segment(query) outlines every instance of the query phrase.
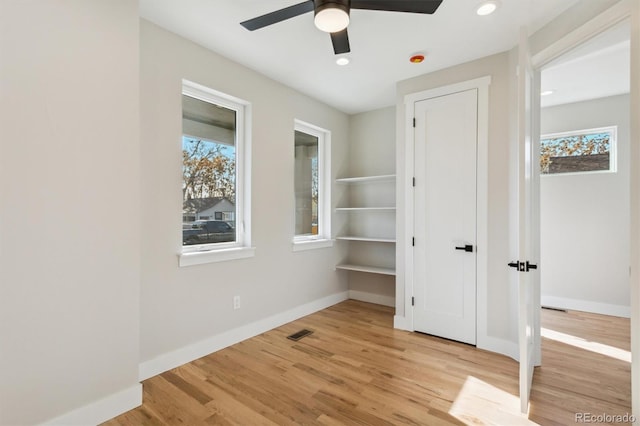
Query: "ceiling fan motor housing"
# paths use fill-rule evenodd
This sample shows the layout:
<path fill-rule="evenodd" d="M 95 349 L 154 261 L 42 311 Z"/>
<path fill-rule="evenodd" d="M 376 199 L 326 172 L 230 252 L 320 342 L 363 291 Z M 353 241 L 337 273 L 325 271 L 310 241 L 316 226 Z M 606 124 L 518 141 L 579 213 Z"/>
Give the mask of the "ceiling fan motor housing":
<path fill-rule="evenodd" d="M 320 12 L 326 9 L 332 8 L 339 9 L 343 11 L 348 15 L 350 14 L 350 0 L 314 0 L 315 7 L 314 10 L 314 16 Z"/>

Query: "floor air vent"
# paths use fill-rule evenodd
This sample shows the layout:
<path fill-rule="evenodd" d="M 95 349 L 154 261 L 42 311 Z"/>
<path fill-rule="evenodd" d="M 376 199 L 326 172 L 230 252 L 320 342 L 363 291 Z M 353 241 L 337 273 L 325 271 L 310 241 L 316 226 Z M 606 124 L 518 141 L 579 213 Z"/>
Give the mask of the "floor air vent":
<path fill-rule="evenodd" d="M 292 340 L 297 341 L 313 333 L 313 331 L 307 329 L 303 329 L 287 337 L 288 339 Z"/>
<path fill-rule="evenodd" d="M 567 313 L 567 311 L 566 309 L 550 307 L 546 306 L 541 306 L 542 309 L 551 310 L 561 312 Z"/>

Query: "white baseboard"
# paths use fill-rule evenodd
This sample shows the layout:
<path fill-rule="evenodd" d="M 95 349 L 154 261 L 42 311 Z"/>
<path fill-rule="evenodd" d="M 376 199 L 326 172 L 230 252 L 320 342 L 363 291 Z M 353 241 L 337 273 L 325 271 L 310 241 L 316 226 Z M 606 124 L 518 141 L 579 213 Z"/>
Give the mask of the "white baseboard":
<path fill-rule="evenodd" d="M 553 296 L 549 296 L 541 295 L 541 302 L 542 306 L 563 309 L 581 311 L 599 314 L 630 318 L 631 310 L 630 306 L 618 305 L 595 302 L 583 300 L 557 297 Z"/>
<path fill-rule="evenodd" d="M 391 307 L 395 307 L 395 296 L 388 296 L 372 293 L 355 290 L 349 290 L 348 293 L 349 298 L 355 300 Z"/>
<path fill-rule="evenodd" d="M 477 336 L 476 348 L 504 355 L 509 357 L 517 361 L 519 360 L 519 346 L 517 340 L 516 342 L 488 336 Z"/>
<path fill-rule="evenodd" d="M 121 414 L 142 405 L 142 385 L 139 383 L 134 386 L 82 407 L 45 422 L 42 426 L 83 426 L 100 424 Z"/>
<path fill-rule="evenodd" d="M 512 358 L 517 361 L 519 357 L 519 350 L 518 343 L 502 339 L 489 336 L 484 336 L 478 335 L 476 345 L 477 348 L 504 355 Z M 409 317 L 394 315 L 394 328 L 409 331 L 414 331 L 414 330 Z"/>
<path fill-rule="evenodd" d="M 141 381 L 177 367 L 207 355 L 295 320 L 349 299 L 348 291 L 345 291 L 305 304 L 262 320 L 239 327 L 176 350 L 161 355 L 153 359 L 141 363 L 139 369 L 139 377 Z"/>
<path fill-rule="evenodd" d="M 413 331 L 413 328 L 410 319 L 404 316 L 395 315 L 394 318 L 394 328 L 396 329 L 408 331 Z"/>

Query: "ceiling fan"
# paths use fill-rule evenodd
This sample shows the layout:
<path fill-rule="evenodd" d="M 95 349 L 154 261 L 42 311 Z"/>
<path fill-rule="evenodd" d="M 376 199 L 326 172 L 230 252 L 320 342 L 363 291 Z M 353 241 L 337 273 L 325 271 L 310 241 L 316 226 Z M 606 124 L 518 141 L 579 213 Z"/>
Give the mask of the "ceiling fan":
<path fill-rule="evenodd" d="M 284 8 L 240 23 L 250 32 L 309 12 L 314 11 L 314 22 L 317 28 L 330 34 L 334 50 L 336 55 L 350 52 L 350 48 L 347 29 L 351 9 L 361 9 L 383 11 L 403 12 L 427 14 L 434 14 L 443 0 L 308 0 L 301 3 Z"/>

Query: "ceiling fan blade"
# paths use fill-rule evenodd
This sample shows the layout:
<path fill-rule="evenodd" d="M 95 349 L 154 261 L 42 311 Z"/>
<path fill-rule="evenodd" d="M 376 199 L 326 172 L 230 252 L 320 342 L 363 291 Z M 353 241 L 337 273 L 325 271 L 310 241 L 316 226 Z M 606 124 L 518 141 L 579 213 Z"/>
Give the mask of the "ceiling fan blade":
<path fill-rule="evenodd" d="M 350 46 L 346 27 L 344 30 L 330 34 L 334 50 L 334 52 L 336 55 L 350 52 Z"/>
<path fill-rule="evenodd" d="M 442 0 L 351 0 L 351 9 L 360 9 L 384 11 L 404 12 L 430 14 L 434 13 L 438 8 L 442 2 Z"/>
<path fill-rule="evenodd" d="M 246 29 L 252 31 L 277 23 L 303 14 L 314 10 L 314 4 L 313 0 L 307 0 L 307 1 L 272 12 L 252 19 L 247 20 L 241 23 Z"/>

